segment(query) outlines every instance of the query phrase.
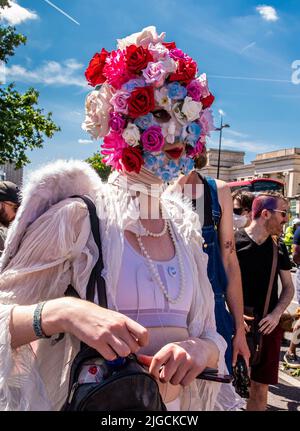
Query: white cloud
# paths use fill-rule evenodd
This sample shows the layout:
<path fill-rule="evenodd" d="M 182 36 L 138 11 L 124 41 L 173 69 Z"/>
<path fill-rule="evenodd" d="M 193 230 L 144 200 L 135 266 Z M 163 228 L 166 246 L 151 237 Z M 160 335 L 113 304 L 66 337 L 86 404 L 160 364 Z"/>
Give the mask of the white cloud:
<path fill-rule="evenodd" d="M 2 9 L 1 8 L 0 16 L 0 20 L 6 20 L 9 24 L 14 25 L 16 25 L 28 20 L 31 20 L 38 19 L 38 15 L 35 12 L 28 9 L 24 8 L 16 3 L 15 1 L 11 1 L 9 2 L 11 7 L 6 7 Z"/>
<path fill-rule="evenodd" d="M 256 9 L 260 14 L 264 20 L 269 21 L 277 21 L 279 18 L 276 10 L 274 7 L 265 5 L 260 5 L 256 7 Z"/>
<path fill-rule="evenodd" d="M 231 129 L 227 129 L 226 133 L 231 134 L 233 136 L 240 138 L 246 138 L 250 135 L 248 135 L 244 133 L 239 132 Z"/>
<path fill-rule="evenodd" d="M 87 139 L 78 139 L 78 143 L 84 145 L 92 144 L 94 141 Z"/>
<path fill-rule="evenodd" d="M 225 150 L 225 149 L 248 152 L 253 153 L 265 152 L 270 151 L 270 145 L 266 143 L 257 142 L 250 139 L 245 139 L 242 135 L 240 140 L 238 135 L 237 139 L 233 138 L 228 138 L 223 135 L 222 143 L 221 148 Z M 209 139 L 209 146 L 213 148 L 218 148 L 218 143 L 219 135 L 218 133 Z M 226 129 L 226 134 L 230 133 L 230 129 Z"/>
<path fill-rule="evenodd" d="M 88 89 L 89 88 L 83 75 L 84 74 L 78 71 L 83 68 L 83 64 L 79 63 L 74 59 L 67 59 L 61 63 L 54 61 L 48 61 L 43 65 L 33 70 L 29 70 L 20 65 L 14 65 L 10 67 L 6 67 L 6 78 L 14 81 L 34 83 L 40 83 L 48 85 L 67 86 L 75 86 Z"/>

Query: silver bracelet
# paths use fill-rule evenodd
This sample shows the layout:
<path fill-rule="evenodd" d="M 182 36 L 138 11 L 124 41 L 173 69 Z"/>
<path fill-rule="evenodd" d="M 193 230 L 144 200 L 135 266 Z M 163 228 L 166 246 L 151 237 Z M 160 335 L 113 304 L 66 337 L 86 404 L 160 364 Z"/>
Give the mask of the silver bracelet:
<path fill-rule="evenodd" d="M 43 308 L 46 302 L 45 300 L 44 302 L 42 302 L 38 303 L 34 311 L 33 318 L 33 328 L 35 335 L 39 338 L 51 338 L 51 336 L 48 336 L 43 332 L 41 324 L 41 317 Z"/>

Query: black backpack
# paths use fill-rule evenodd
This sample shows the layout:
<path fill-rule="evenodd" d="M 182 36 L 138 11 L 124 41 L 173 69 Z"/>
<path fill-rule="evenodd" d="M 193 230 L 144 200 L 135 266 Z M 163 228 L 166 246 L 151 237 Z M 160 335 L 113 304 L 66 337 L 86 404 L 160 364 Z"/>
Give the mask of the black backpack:
<path fill-rule="evenodd" d="M 157 382 L 142 365 L 137 362 L 136 356 L 132 354 L 125 358 L 119 358 L 115 361 L 106 361 L 97 351 L 81 342 L 80 349 L 71 366 L 68 396 L 61 410 L 66 411 L 115 411 L 119 410 L 138 411 L 165 411 L 166 408 L 162 400 Z M 103 267 L 103 261 L 100 236 L 99 221 L 94 203 L 87 196 L 71 196 L 83 199 L 89 211 L 92 233 L 99 250 L 99 257 L 91 273 L 86 292 L 86 299 L 94 303 L 95 286 L 97 286 L 98 299 L 101 306 L 107 308 L 105 281 L 101 275 Z M 78 295 L 73 287 L 69 286 L 65 295 Z M 97 375 L 97 381 L 94 380 Z"/>

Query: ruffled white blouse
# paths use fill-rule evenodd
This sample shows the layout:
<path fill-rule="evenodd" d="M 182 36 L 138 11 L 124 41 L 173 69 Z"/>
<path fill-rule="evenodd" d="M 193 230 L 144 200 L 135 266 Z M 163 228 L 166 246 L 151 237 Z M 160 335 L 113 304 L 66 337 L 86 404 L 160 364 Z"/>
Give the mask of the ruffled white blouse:
<path fill-rule="evenodd" d="M 116 309 L 116 296 L 124 246 L 124 229 L 137 230 L 135 203 L 127 193 L 110 184 L 104 185 L 88 165 L 82 162 L 69 162 L 59 161 L 35 173 L 25 189 L 22 204 L 8 235 L 5 252 L 2 258 L 2 270 L 0 280 L 0 410 L 59 410 L 67 397 L 70 363 L 78 351 L 79 341 L 73 336 L 68 334 L 54 346 L 49 339 L 42 339 L 15 349 L 11 349 L 9 326 L 10 314 L 15 304 L 26 305 L 63 296 L 67 286 L 71 283 L 82 298 L 92 269 L 98 257 L 98 251 L 90 230 L 89 214 L 83 200 L 65 197 L 75 194 L 88 194 L 94 200 L 100 220 L 104 266 L 103 275 L 106 281 L 108 301 Z M 214 315 L 214 297 L 207 275 L 207 256 L 202 251 L 202 239 L 198 231 L 197 218 L 190 208 L 184 205 L 181 199 L 165 196 L 163 200 L 165 208 L 171 217 L 173 228 L 181 239 L 180 244 L 192 267 L 193 295 L 187 321 L 189 335 L 209 339 L 215 342 L 220 351 L 218 368 L 221 373 L 225 371 L 224 353 L 227 345 L 224 340 L 216 331 Z M 200 380 L 195 381 L 181 392 L 180 406 L 181 410 L 225 410 L 238 408 L 242 400 L 236 395 L 232 386 Z"/>

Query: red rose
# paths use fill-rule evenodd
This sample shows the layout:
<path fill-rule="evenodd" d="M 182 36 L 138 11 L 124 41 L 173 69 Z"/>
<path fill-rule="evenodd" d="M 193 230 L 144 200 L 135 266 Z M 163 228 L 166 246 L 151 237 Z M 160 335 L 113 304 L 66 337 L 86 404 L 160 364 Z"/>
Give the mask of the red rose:
<path fill-rule="evenodd" d="M 153 61 L 153 57 L 149 51 L 141 46 L 137 47 L 136 45 L 130 45 L 130 46 L 126 48 L 126 60 L 127 66 L 129 71 L 135 73 L 139 72 L 147 67 L 147 64 L 151 61 Z"/>
<path fill-rule="evenodd" d="M 142 153 L 140 149 L 135 147 L 127 147 L 122 150 L 122 163 L 124 167 L 127 172 L 131 172 L 133 171 L 137 173 L 139 173 L 142 165 L 144 164 L 144 159 L 143 161 Z"/>
<path fill-rule="evenodd" d="M 168 50 L 175 49 L 176 49 L 176 45 L 175 42 L 164 42 L 162 43 Z"/>
<path fill-rule="evenodd" d="M 153 111 L 155 106 L 154 97 L 154 91 L 153 87 L 148 86 L 146 87 L 138 87 L 132 91 L 130 98 L 128 100 L 128 115 L 134 119 L 147 114 L 151 111 Z"/>
<path fill-rule="evenodd" d="M 93 86 L 104 83 L 106 81 L 106 77 L 103 74 L 103 70 L 106 60 L 107 56 L 109 56 L 109 52 L 107 51 L 103 48 L 101 52 L 102 53 L 96 53 L 92 59 L 91 60 L 88 67 L 85 72 L 85 76 L 89 84 Z"/>
<path fill-rule="evenodd" d="M 169 81 L 178 81 L 183 83 L 188 84 L 194 79 L 197 71 L 197 66 L 194 60 L 190 59 L 186 60 L 185 59 L 179 58 L 176 72 L 171 74 L 169 78 Z"/>
<path fill-rule="evenodd" d="M 210 93 L 207 97 L 200 99 L 201 102 L 203 106 L 203 109 L 208 108 L 211 106 L 215 99 L 215 97 Z"/>

